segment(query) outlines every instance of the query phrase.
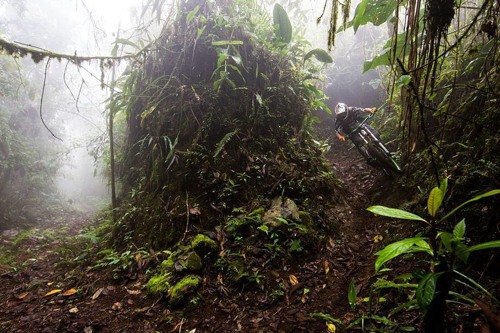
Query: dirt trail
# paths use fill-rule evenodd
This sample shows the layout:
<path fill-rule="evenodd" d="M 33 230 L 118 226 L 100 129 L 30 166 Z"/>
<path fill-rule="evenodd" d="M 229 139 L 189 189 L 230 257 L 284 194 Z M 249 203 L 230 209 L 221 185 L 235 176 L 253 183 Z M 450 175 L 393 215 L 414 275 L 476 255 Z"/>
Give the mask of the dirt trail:
<path fill-rule="evenodd" d="M 364 159 L 351 144 L 335 142 L 327 156 L 333 168 L 343 183 L 344 191 L 344 203 L 334 208 L 334 213 L 340 221 L 341 242 L 337 248 L 331 248 L 329 260 L 338 267 L 340 288 L 339 292 L 332 292 L 335 299 L 334 303 L 341 306 L 338 311 L 332 307 L 332 312 L 336 314 L 337 318 L 348 320 L 352 319 L 347 294 L 349 284 L 353 279 L 358 293 L 366 292 L 370 285 L 374 270 L 375 253 L 380 247 L 379 241 L 385 236 L 385 226 L 383 221 L 366 210 L 369 206 L 377 204 L 386 204 L 390 196 L 383 197 L 395 189 L 395 183 L 385 175 L 382 171 L 375 169 L 367 164 Z"/>
<path fill-rule="evenodd" d="M 198 332 L 326 332 L 324 314 L 348 323 L 354 316 L 349 307 L 347 293 L 349 283 L 353 280 L 358 291 L 367 291 L 373 271 L 374 253 L 379 247 L 375 237 L 383 234 L 383 224 L 365 209 L 372 204 L 381 204 L 384 193 L 393 192 L 393 184 L 383 173 L 368 166 L 355 149 L 347 149 L 351 144 L 335 142 L 328 154 L 332 167 L 344 184 L 344 202 L 328 212 L 340 222 L 337 234 L 331 236 L 325 248 L 301 265 L 296 267 L 283 266 L 279 272 L 268 272 L 269 276 L 288 290 L 280 301 L 273 300 L 272 292 L 263 288 L 249 292 L 233 291 L 229 296 L 221 294 L 218 288 L 216 272 L 206 272 L 203 294 L 205 298 L 181 312 L 168 309 L 161 301 L 147 296 L 141 288 L 146 281 L 143 275 L 120 281 L 113 280 L 110 273 L 87 271 L 85 267 L 74 268 L 64 265 L 77 255 L 78 247 L 70 251 L 64 246 L 68 236 L 74 236 L 88 221 L 84 216 L 73 216 L 72 228 L 63 227 L 69 223 L 64 218 L 51 223 L 43 233 L 28 235 L 17 247 L 12 244 L 19 236 L 16 231 L 6 230 L 0 236 L 0 246 L 16 250 L 2 255 L 15 256 L 20 265 L 18 271 L 13 271 L 0 261 L 0 332 L 85 332 L 188 332 L 194 329 Z M 289 282 L 292 275 L 298 279 L 299 284 L 295 286 Z M 62 292 L 78 289 L 78 293 L 63 296 Z M 50 290 L 62 290 L 53 295 L 46 295 Z M 340 324 L 337 332 L 343 332 Z M 310 314 L 316 314 L 313 320 Z"/>

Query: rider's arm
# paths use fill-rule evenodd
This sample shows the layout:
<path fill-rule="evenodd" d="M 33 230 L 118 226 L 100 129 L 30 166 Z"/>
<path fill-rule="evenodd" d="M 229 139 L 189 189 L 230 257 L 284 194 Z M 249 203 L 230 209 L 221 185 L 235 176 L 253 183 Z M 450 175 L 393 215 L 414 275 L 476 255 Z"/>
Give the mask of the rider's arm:
<path fill-rule="evenodd" d="M 337 137 L 340 141 L 345 141 L 345 136 L 341 134 L 341 122 L 337 119 L 336 118 L 335 125 L 335 133 Z"/>
<path fill-rule="evenodd" d="M 372 114 L 376 111 L 376 107 L 368 108 L 362 108 L 354 107 L 350 109 L 353 113 L 355 117 L 356 120 L 361 121 L 365 119 L 367 113 L 368 114 Z"/>
<path fill-rule="evenodd" d="M 336 135 L 340 142 L 341 141 L 345 141 L 345 136 L 344 136 L 337 131 L 336 130 Z"/>

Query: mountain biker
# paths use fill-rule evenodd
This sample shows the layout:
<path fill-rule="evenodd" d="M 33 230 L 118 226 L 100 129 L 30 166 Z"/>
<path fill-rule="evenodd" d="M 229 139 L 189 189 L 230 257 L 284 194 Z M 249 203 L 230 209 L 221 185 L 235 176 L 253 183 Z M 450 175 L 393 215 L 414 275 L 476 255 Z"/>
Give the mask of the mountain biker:
<path fill-rule="evenodd" d="M 335 124 L 335 130 L 337 138 L 341 141 L 345 141 L 347 136 L 349 137 L 363 157 L 367 160 L 368 164 L 372 165 L 376 164 L 375 159 L 371 157 L 365 149 L 362 149 L 363 145 L 362 139 L 356 135 L 348 135 L 357 129 L 360 124 L 367 116 L 367 114 L 372 114 L 377 110 L 376 107 L 369 108 L 349 107 L 344 103 L 338 103 L 335 108 L 335 113 L 336 117 Z M 366 124 L 367 127 L 380 139 L 379 133 L 370 126 Z"/>

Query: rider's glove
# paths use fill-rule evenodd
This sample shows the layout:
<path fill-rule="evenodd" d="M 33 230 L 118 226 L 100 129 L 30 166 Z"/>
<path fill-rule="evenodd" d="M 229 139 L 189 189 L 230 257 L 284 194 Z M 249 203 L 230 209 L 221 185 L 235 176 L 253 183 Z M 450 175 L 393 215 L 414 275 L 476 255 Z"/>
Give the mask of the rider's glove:
<path fill-rule="evenodd" d="M 339 141 L 345 141 L 345 136 L 339 135 L 338 137 Z"/>

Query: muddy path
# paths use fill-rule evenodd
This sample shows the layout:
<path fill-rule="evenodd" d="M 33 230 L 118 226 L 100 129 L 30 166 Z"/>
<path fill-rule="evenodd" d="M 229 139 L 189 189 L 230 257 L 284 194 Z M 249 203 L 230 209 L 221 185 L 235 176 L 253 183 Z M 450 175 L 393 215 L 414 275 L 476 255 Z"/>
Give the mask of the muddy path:
<path fill-rule="evenodd" d="M 389 232 L 388 225 L 365 210 L 372 204 L 392 204 L 397 198 L 397 185 L 380 171 L 371 168 L 349 144 L 335 142 L 327 156 L 333 168 L 343 183 L 343 202 L 327 213 L 335 217 L 339 224 L 337 232 L 327 238 L 326 245 L 316 254 L 308 257 L 303 264 L 285 265 L 278 270 L 265 273 L 286 292 L 275 298 L 274 291 L 264 286 L 255 290 L 224 292 L 216 272 L 207 271 L 204 277 L 202 297 L 182 311 L 167 308 L 161 299 L 152 299 L 143 289 L 146 279 L 144 272 L 130 275 L 125 279 L 115 280 L 111 271 L 97 271 L 71 265 L 72 259 L 79 256 L 84 249 L 78 246 L 78 238 L 85 237 L 85 226 L 91 221 L 88 217 L 77 214 L 56 219 L 21 237 L 18 230 L 4 230 L 0 236 L 1 255 L 0 268 L 0 332 L 178 332 L 326 332 L 326 317 L 338 319 L 337 332 L 348 331 L 344 325 L 356 317 L 348 302 L 348 287 L 352 280 L 359 295 L 366 293 L 372 282 L 374 254 L 381 246 L 379 241 Z M 17 268 L 13 271 L 7 262 L 15 260 Z"/>

